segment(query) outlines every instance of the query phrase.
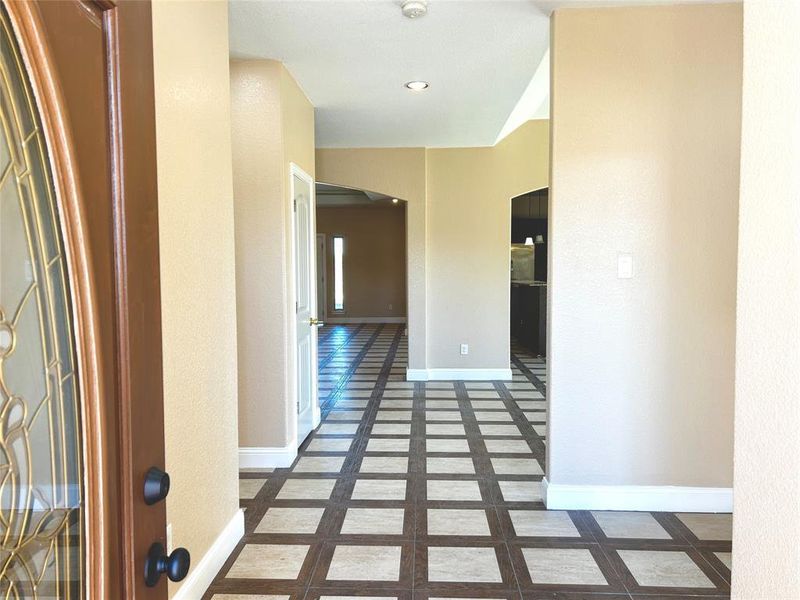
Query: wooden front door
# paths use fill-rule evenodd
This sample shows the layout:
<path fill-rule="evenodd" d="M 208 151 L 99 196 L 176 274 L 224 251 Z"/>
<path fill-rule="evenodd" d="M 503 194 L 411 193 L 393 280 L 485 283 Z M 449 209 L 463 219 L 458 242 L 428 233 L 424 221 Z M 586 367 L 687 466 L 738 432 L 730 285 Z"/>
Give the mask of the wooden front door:
<path fill-rule="evenodd" d="M 164 468 L 164 443 L 155 137 L 150 3 L 141 1 L 124 2 L 67 0 L 34 2 L 4 0 L 2 11 L 0 178 L 0 579 L 0 598 L 166 599 L 166 576 L 151 587 L 144 584 L 145 561 L 152 544 L 165 539 L 165 502 L 146 504 L 143 497 L 144 478 L 150 467 Z"/>

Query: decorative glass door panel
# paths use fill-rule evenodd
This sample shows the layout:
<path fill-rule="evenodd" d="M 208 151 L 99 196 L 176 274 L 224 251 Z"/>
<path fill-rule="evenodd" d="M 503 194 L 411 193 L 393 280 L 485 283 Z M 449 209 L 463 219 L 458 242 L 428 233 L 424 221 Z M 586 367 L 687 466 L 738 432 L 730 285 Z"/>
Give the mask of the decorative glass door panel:
<path fill-rule="evenodd" d="M 28 77 L 6 10 L 2 7 L 0 39 L 0 232 L 0 598 L 84 598 L 84 540 L 83 465 L 80 400 L 68 277 L 58 211 L 46 143 Z"/>

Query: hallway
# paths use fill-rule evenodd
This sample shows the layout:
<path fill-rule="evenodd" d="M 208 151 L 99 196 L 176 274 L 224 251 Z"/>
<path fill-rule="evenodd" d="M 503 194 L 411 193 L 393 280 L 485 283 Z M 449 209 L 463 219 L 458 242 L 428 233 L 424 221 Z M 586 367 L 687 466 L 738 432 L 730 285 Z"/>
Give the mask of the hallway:
<path fill-rule="evenodd" d="M 545 464 L 545 363 L 514 348 L 512 355 L 513 382 L 406 382 L 407 342 L 402 325 L 345 325 L 320 329 L 319 374 L 323 423 L 302 448 L 292 468 L 240 473 L 240 497 L 246 520 L 246 535 L 203 598 L 217 600 L 311 599 L 353 596 L 407 599 L 443 597 L 605 599 L 705 596 L 723 598 L 730 596 L 730 515 L 569 511 L 543 511 L 540 484 Z"/>

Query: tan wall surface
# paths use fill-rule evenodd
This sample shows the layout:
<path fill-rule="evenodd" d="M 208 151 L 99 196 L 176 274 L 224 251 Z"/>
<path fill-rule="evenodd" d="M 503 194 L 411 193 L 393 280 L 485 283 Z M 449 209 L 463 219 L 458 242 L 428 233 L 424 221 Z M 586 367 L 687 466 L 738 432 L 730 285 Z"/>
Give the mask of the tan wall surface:
<path fill-rule="evenodd" d="M 741 104 L 742 5 L 712 5 L 556 10 L 553 19 L 552 74 L 552 169 L 549 216 L 549 384 L 548 479 L 552 483 L 731 487 L 733 459 L 733 401 L 738 186 Z M 617 254 L 633 254 L 634 278 L 617 279 Z"/>
<path fill-rule="evenodd" d="M 797 77 L 800 55 L 797 33 L 800 28 L 800 3 L 766 2 L 748 0 L 744 5 L 744 71 L 737 325 L 736 397 L 732 597 L 736 600 L 792 600 L 800 597 L 800 405 L 800 173 L 800 81 Z"/>
<path fill-rule="evenodd" d="M 510 233 L 510 200 L 514 195 L 548 186 L 548 121 L 529 121 L 495 147 L 440 149 L 317 149 L 318 181 L 392 195 L 408 201 L 408 276 L 409 364 L 412 369 L 437 368 L 507 368 L 509 355 Z M 470 343 L 470 354 L 462 357 L 459 352 L 459 342 Z"/>
<path fill-rule="evenodd" d="M 172 525 L 174 543 L 188 548 L 195 566 L 238 510 L 236 318 L 233 205 L 231 175 L 227 2 L 176 2 L 158 1 L 153 3 L 153 27 L 157 136 L 163 338 L 166 469 L 171 474 L 172 488 L 166 501 L 168 522 Z M 170 583 L 171 594 L 180 586 Z"/>
<path fill-rule="evenodd" d="M 406 237 L 405 206 L 401 203 L 395 206 L 379 207 L 317 207 L 317 233 L 326 235 L 327 252 L 326 260 L 327 318 L 344 317 L 348 318 L 369 317 L 406 317 Z M 333 242 L 332 235 L 343 235 L 345 239 L 345 251 L 343 265 L 344 277 L 345 311 L 334 312 Z"/>
<path fill-rule="evenodd" d="M 527 122 L 494 147 L 476 148 L 428 149 L 427 154 L 427 192 L 428 226 L 427 232 L 428 280 L 428 368 L 508 368 L 510 341 L 510 251 L 511 197 L 548 186 L 549 123 L 545 119 Z M 469 343 L 469 355 L 460 355 L 460 343 Z"/>
<path fill-rule="evenodd" d="M 425 148 L 361 148 L 357 149 L 317 149 L 316 154 L 317 181 L 352 188 L 383 193 L 407 201 L 407 309 L 409 340 L 409 367 L 414 368 L 426 368 L 426 250 L 425 246 L 426 226 L 426 170 Z"/>
<path fill-rule="evenodd" d="M 289 197 L 289 163 L 294 162 L 314 177 L 313 108 L 284 67 L 276 61 L 260 60 L 233 60 L 230 83 L 236 239 L 236 274 L 238 325 L 239 395 L 239 445 L 243 447 L 282 447 L 292 443 L 295 436 L 294 399 L 295 391 L 294 318 L 294 278 L 291 269 L 292 212 Z"/>

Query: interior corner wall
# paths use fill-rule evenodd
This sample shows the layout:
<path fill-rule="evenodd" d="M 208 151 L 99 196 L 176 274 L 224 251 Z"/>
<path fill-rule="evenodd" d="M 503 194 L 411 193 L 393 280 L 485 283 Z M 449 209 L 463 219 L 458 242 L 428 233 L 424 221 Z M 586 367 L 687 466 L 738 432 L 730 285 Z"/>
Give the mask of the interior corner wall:
<path fill-rule="evenodd" d="M 494 147 L 425 149 L 399 148 L 317 149 L 318 181 L 326 183 L 384 193 L 407 201 L 409 365 L 412 370 L 443 369 L 509 369 L 510 282 L 509 259 L 511 197 L 548 186 L 549 124 L 548 120 L 534 120 L 524 124 Z M 470 354 L 463 357 L 458 349 L 461 342 L 470 343 Z"/>
<path fill-rule="evenodd" d="M 796 40 L 800 24 L 800 4 L 789 2 L 765 2 L 748 0 L 744 4 L 744 66 L 737 316 L 735 442 L 732 595 L 733 600 L 787 600 L 800 598 L 800 456 L 800 298 L 800 155 L 800 46 Z"/>
<path fill-rule="evenodd" d="M 407 253 L 407 305 L 409 352 L 409 369 L 424 369 L 427 363 L 426 330 L 426 226 L 426 160 L 424 148 L 356 148 L 352 149 L 316 149 L 317 178 L 319 182 L 357 189 L 378 192 L 406 201 Z"/>
<path fill-rule="evenodd" d="M 239 447 L 265 452 L 264 457 L 276 452 L 296 453 L 295 387 L 294 322 L 294 283 L 292 241 L 293 218 L 290 198 L 290 162 L 295 164 L 314 178 L 314 122 L 313 107 L 283 65 L 272 60 L 232 60 L 230 83 L 236 252 L 236 278 L 239 379 Z"/>
<path fill-rule="evenodd" d="M 186 547 L 193 557 L 189 579 L 180 584 L 169 583 L 171 596 L 198 574 L 198 564 L 224 532 L 234 535 L 228 525 L 235 521 L 239 512 L 238 485 L 236 321 L 234 227 L 231 164 L 227 4 L 223 2 L 192 3 L 157 1 L 152 6 L 156 127 L 157 132 L 160 262 L 162 313 L 166 466 L 173 484 L 165 505 L 175 544 Z M 238 539 L 226 539 L 234 545 Z"/>
<path fill-rule="evenodd" d="M 549 123 L 546 119 L 527 122 L 494 147 L 427 149 L 427 196 L 428 226 L 427 230 L 428 316 L 428 369 L 467 369 L 481 371 L 485 369 L 510 369 L 510 259 L 511 197 L 548 186 Z M 469 343 L 469 355 L 460 355 L 461 343 Z"/>
<path fill-rule="evenodd" d="M 549 485 L 610 486 L 677 486 L 722 489 L 729 503 L 733 468 L 733 418 L 736 273 L 741 104 L 742 8 L 737 4 L 555 10 L 552 28 L 552 137 L 550 207 L 548 374 L 549 417 L 547 474 Z M 635 274 L 629 279 L 617 278 L 618 253 L 632 254 Z"/>

